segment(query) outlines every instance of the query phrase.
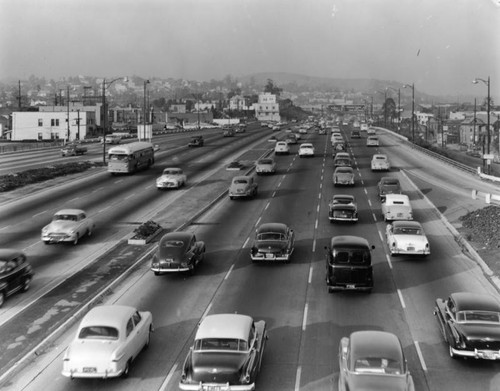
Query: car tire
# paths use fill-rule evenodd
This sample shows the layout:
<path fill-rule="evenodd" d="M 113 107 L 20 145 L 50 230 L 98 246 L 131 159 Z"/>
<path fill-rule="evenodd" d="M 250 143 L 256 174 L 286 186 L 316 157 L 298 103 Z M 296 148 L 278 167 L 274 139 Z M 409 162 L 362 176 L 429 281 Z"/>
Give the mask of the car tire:
<path fill-rule="evenodd" d="M 79 234 L 77 234 L 73 242 L 73 245 L 77 245 L 79 240 Z"/>
<path fill-rule="evenodd" d="M 92 236 L 92 228 L 89 228 L 87 231 L 87 236 L 90 237 Z"/>
<path fill-rule="evenodd" d="M 50 241 L 43 241 L 45 245 L 49 245 L 50 243 Z"/>
<path fill-rule="evenodd" d="M 130 359 L 126 362 L 124 370 L 121 375 L 122 378 L 127 378 L 129 374 L 130 371 L 131 359 Z"/>
<path fill-rule="evenodd" d="M 147 337 L 144 345 L 144 349 L 148 349 L 150 345 L 150 342 L 152 330 L 151 325 L 149 328 Z"/>
<path fill-rule="evenodd" d="M 24 292 L 28 291 L 30 287 L 32 278 L 30 277 L 25 277 L 22 283 L 22 287 L 21 291 Z"/>
<path fill-rule="evenodd" d="M 1 291 L 0 292 L 0 308 L 2 307 L 5 301 L 5 296 L 6 298 L 5 292 Z"/>
<path fill-rule="evenodd" d="M 156 276 L 160 276 L 160 272 L 155 271 L 154 274 Z"/>

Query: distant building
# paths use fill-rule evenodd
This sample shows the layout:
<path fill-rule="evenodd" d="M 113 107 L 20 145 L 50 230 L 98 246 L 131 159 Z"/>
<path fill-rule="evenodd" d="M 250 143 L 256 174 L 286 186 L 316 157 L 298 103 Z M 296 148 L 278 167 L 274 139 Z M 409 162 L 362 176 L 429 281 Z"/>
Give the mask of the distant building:
<path fill-rule="evenodd" d="M 260 121 L 271 121 L 280 122 L 281 118 L 279 112 L 279 104 L 276 99 L 276 95 L 269 93 L 259 94 L 258 103 L 254 104 L 256 118 Z"/>
<path fill-rule="evenodd" d="M 12 130 L 11 139 L 15 141 L 28 140 L 64 140 L 73 141 L 79 139 L 83 139 L 91 135 L 95 134 L 96 124 L 95 112 L 77 111 L 69 112 L 69 130 L 68 127 L 68 113 L 60 111 L 45 112 L 12 112 Z"/>
<path fill-rule="evenodd" d="M 229 109 L 232 110 L 246 111 L 252 109 L 247 105 L 247 101 L 243 96 L 239 95 L 236 95 L 229 99 Z"/>

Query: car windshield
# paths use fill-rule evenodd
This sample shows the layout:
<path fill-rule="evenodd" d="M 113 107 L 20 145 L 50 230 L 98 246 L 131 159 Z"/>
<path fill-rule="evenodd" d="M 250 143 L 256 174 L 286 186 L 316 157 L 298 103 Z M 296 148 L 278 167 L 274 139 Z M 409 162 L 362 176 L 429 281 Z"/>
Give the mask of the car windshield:
<path fill-rule="evenodd" d="M 205 351 L 214 350 L 244 351 L 248 350 L 248 345 L 246 341 L 238 339 L 222 338 L 207 338 L 203 339 L 199 339 L 195 340 L 194 350 L 200 351 L 207 350 Z"/>
<path fill-rule="evenodd" d="M 354 371 L 361 373 L 378 373 L 398 375 L 402 373 L 402 367 L 400 362 L 396 360 L 384 358 L 374 357 L 364 357 L 356 360 L 354 366 Z"/>
<path fill-rule="evenodd" d="M 81 329 L 78 337 L 80 339 L 109 339 L 114 340 L 118 339 L 119 334 L 117 329 L 113 327 L 105 326 L 88 326 L 90 327 L 85 327 Z"/>
<path fill-rule="evenodd" d="M 262 241 L 275 241 L 284 240 L 286 239 L 284 234 L 277 232 L 268 232 L 264 233 L 261 233 L 257 235 L 257 240 Z"/>
<path fill-rule="evenodd" d="M 183 241 L 179 240 L 168 240 L 162 243 L 163 247 L 167 248 L 168 247 L 174 247 L 176 248 L 183 247 L 184 243 Z"/>
<path fill-rule="evenodd" d="M 348 204 L 353 203 L 353 199 L 349 198 L 343 198 L 337 197 L 339 198 L 333 198 L 332 202 L 335 204 Z"/>
<path fill-rule="evenodd" d="M 163 174 L 166 175 L 176 175 L 180 174 L 180 171 L 178 170 L 164 170 Z"/>
<path fill-rule="evenodd" d="M 399 185 L 399 182 L 395 180 L 386 180 L 388 181 L 384 181 L 383 184 L 385 186 L 395 186 Z"/>
<path fill-rule="evenodd" d="M 348 174 L 352 173 L 352 170 L 348 168 L 340 168 L 335 171 L 338 173 L 350 173 Z"/>
<path fill-rule="evenodd" d="M 53 217 L 53 221 L 59 221 L 63 220 L 68 221 L 76 221 L 78 220 L 76 215 L 64 214 L 57 214 Z"/>
<path fill-rule="evenodd" d="M 418 228 L 412 227 L 395 227 L 393 231 L 394 234 L 409 235 L 422 235 L 422 230 Z"/>
<path fill-rule="evenodd" d="M 260 164 L 264 165 L 268 165 L 272 164 L 272 160 L 268 159 L 264 159 L 262 160 L 261 160 L 257 163 Z"/>
<path fill-rule="evenodd" d="M 248 182 L 248 180 L 244 179 L 236 179 L 232 182 L 235 184 L 247 184 Z"/>
<path fill-rule="evenodd" d="M 483 323 L 487 322 L 488 323 L 500 323 L 500 313 L 491 311 L 459 311 L 457 314 L 457 321 L 462 322 L 469 323 L 467 322 L 475 323 L 473 322 Z"/>

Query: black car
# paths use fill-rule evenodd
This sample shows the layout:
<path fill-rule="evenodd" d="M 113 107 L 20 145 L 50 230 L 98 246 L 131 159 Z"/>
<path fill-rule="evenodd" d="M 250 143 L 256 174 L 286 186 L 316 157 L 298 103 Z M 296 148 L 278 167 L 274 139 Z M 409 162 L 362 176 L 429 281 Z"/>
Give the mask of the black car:
<path fill-rule="evenodd" d="M 452 293 L 446 300 L 440 298 L 436 300 L 434 312 L 444 338 L 448 345 L 450 358 L 462 357 L 469 357 L 477 359 L 500 360 L 500 302 L 490 295 L 467 292 Z"/>
<path fill-rule="evenodd" d="M 326 281 L 329 293 L 338 290 L 357 290 L 371 292 L 373 285 L 373 271 L 371 263 L 371 254 L 370 250 L 375 248 L 375 246 L 370 246 L 367 240 L 362 237 L 347 235 L 336 236 L 331 239 L 330 247 L 325 247 L 326 251 Z"/>
<path fill-rule="evenodd" d="M 386 194 L 402 194 L 401 186 L 399 180 L 399 179 L 391 177 L 382 177 L 378 183 L 378 191 L 380 199 L 382 200 L 384 199 Z"/>
<path fill-rule="evenodd" d="M 191 136 L 191 140 L 188 145 L 190 147 L 200 147 L 204 145 L 204 141 L 203 136 L 193 136 L 192 138 Z"/>
<path fill-rule="evenodd" d="M 28 290 L 34 273 L 32 267 L 27 261 L 26 255 L 22 251 L 11 249 L 0 249 L 0 308 L 7 297 L 19 291 L 24 292 Z"/>
<path fill-rule="evenodd" d="M 194 233 L 186 232 L 170 232 L 163 236 L 160 240 L 156 251 L 151 262 L 151 269 L 156 276 L 164 273 L 181 272 L 188 272 L 193 273 L 198 264 L 203 260 L 205 252 L 205 244 L 202 240 L 198 242 Z"/>

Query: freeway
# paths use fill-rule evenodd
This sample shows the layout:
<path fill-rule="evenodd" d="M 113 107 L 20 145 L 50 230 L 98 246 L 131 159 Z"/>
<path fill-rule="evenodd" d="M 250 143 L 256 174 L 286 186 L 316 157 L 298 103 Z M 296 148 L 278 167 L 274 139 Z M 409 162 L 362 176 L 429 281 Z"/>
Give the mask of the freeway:
<path fill-rule="evenodd" d="M 317 157 L 298 160 L 294 146 L 291 156 L 277 156 L 278 174 L 259 178 L 259 195 L 256 199 L 232 201 L 224 198 L 205 214 L 196 218 L 187 228 L 207 243 L 207 257 L 196 276 L 153 276 L 146 260 L 119 286 L 110 292 L 106 302 L 133 305 L 153 313 L 155 328 L 151 347 L 136 359 L 129 378 L 104 381 L 70 381 L 60 375 L 62 353 L 74 334 L 74 327 L 69 328 L 34 361 L 23 368 L 4 388 L 19 390 L 72 390 L 105 388 L 112 390 L 176 390 L 182 364 L 197 324 L 205 313 L 237 312 L 249 314 L 268 323 L 270 337 L 257 385 L 259 390 L 335 390 L 338 377 L 338 341 L 355 330 L 376 329 L 391 331 L 400 337 L 418 390 L 494 390 L 500 387 L 495 363 L 450 359 L 432 314 L 434 299 L 458 290 L 497 293 L 476 263 L 464 255 L 434 209 L 422 196 L 411 180 L 411 174 L 419 174 L 417 168 L 430 174 L 445 171 L 441 165 L 411 156 L 389 136 L 382 135 L 380 151 L 390 153 L 394 169 L 389 175 L 398 177 L 411 200 L 416 219 L 422 223 L 431 243 L 432 254 L 425 259 L 388 256 L 384 241 L 385 224 L 381 219 L 376 184 L 382 174 L 370 172 L 370 159 L 376 149 L 366 147 L 363 140 L 350 141 L 357 171 L 355 188 L 335 189 L 332 184 L 333 167 L 328 137 L 309 133 L 306 140 L 315 143 Z M 375 286 L 372 294 L 346 293 L 327 294 L 324 278 L 324 247 L 335 234 L 361 235 L 377 247 L 373 250 Z M 289 265 L 255 265 L 250 262 L 249 251 L 255 228 L 262 222 L 283 221 L 296 231 L 296 249 Z M 357 197 L 361 220 L 356 224 L 330 224 L 327 215 L 327 204 L 333 192 L 348 192 Z M 196 188 L 184 192 L 169 205 L 182 204 L 188 199 L 202 196 Z M 257 156 L 269 148 L 264 142 L 244 145 Z M 113 182 L 119 189 L 107 195 L 108 199 L 123 198 L 127 188 Z M 454 188 L 441 185 L 436 193 L 437 201 Z M 177 212 L 178 224 L 193 205 L 186 203 L 182 212 Z M 135 187 L 137 192 L 148 193 L 142 178 Z M 210 155 L 201 154 L 190 161 L 193 166 Z M 213 172 L 213 183 L 224 180 Z M 136 193 L 141 203 L 150 200 Z M 102 196 L 90 201 L 98 204 Z M 147 173 L 140 177 L 153 177 Z"/>

